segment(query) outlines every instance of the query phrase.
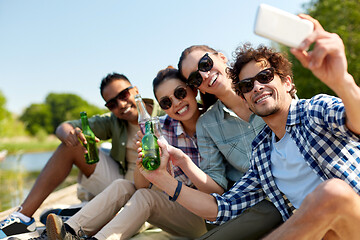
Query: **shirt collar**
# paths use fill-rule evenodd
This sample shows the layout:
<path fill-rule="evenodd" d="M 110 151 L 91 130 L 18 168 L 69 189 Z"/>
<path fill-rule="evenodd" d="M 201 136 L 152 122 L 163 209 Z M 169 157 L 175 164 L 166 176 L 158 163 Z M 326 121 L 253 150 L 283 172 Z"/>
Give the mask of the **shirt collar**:
<path fill-rule="evenodd" d="M 186 135 L 186 134 L 182 125 L 180 121 L 173 119 L 172 120 L 172 124 L 174 127 L 174 134 L 177 136 L 181 136 L 182 134 Z"/>
<path fill-rule="evenodd" d="M 289 109 L 288 118 L 287 116 L 287 121 L 286 125 L 289 126 L 293 125 L 298 124 L 301 122 L 301 114 L 303 114 L 302 108 L 300 108 L 298 104 L 299 102 L 299 100 L 292 99 Z"/>
<path fill-rule="evenodd" d="M 218 109 L 221 117 L 224 119 L 225 117 L 225 113 L 229 114 L 231 116 L 239 119 L 243 121 L 244 121 L 244 120 L 240 118 L 240 117 L 236 115 L 236 113 L 232 111 L 232 110 L 228 108 L 227 108 L 219 99 L 217 103 L 214 103 L 218 105 Z M 249 122 L 253 122 L 252 121 L 255 117 L 256 115 L 253 113 L 252 113 L 249 119 Z"/>

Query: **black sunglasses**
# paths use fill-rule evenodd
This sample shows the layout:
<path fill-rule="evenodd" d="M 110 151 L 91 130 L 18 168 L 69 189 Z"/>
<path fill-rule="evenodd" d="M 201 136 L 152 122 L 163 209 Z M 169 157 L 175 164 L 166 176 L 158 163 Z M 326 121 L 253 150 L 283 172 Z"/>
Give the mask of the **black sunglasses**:
<path fill-rule="evenodd" d="M 187 96 L 187 92 L 185 87 L 179 87 L 174 90 L 174 95 L 177 99 L 181 100 L 185 98 Z M 172 100 L 167 96 L 166 96 L 162 98 L 161 99 L 159 102 L 160 107 L 165 110 L 169 109 L 172 105 Z"/>
<path fill-rule="evenodd" d="M 199 61 L 198 66 L 198 70 L 195 71 L 191 73 L 190 74 L 187 80 L 187 84 L 190 86 L 196 87 L 196 88 L 200 86 L 203 80 L 203 79 L 199 71 L 203 72 L 207 72 L 211 70 L 213 67 L 213 60 L 210 58 L 209 53 L 206 53 Z"/>
<path fill-rule="evenodd" d="M 130 86 L 121 91 L 113 98 L 106 102 L 105 105 L 109 110 L 111 110 L 117 107 L 118 105 L 117 99 L 118 100 L 126 101 L 129 98 L 130 94 L 129 90 L 133 88 L 133 86 Z"/>
<path fill-rule="evenodd" d="M 270 82 L 274 79 L 274 68 L 270 67 L 261 71 L 255 76 L 251 78 L 244 79 L 236 83 L 234 83 L 235 92 L 239 95 L 250 92 L 253 89 L 255 80 L 262 84 L 266 84 Z"/>

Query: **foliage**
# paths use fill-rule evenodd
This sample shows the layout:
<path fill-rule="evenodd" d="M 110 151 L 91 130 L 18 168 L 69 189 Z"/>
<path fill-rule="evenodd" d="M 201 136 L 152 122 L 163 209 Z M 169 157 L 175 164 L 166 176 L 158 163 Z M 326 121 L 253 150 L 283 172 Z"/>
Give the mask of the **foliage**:
<path fill-rule="evenodd" d="M 0 136 L 2 137 L 6 137 L 25 136 L 29 134 L 26 131 L 25 126 L 23 122 L 17 119 L 17 117 L 10 115 L 10 116 L 2 120 L 0 120 Z"/>
<path fill-rule="evenodd" d="M 43 135 L 39 137 L 38 135 L 35 137 L 29 137 L 31 136 L 23 137 L 18 137 L 20 136 L 9 138 L 5 138 L 1 139 L 0 144 L 0 151 L 6 149 L 8 152 L 8 154 L 15 154 L 21 152 L 36 152 L 49 151 L 53 151 L 57 148 L 60 143 L 60 141 L 56 136 L 52 135 L 47 135 L 45 139 L 44 139 Z"/>
<path fill-rule="evenodd" d="M 50 93 L 46 98 L 45 103 L 49 106 L 49 110 L 50 110 L 52 114 L 51 123 L 54 128 L 55 129 L 59 124 L 65 120 L 71 120 L 69 119 L 79 118 L 79 114 L 76 115 L 78 116 L 74 116 L 72 110 L 81 107 L 90 105 L 87 102 L 80 97 L 74 94 L 65 94 L 67 93 L 62 94 Z"/>
<path fill-rule="evenodd" d="M 10 113 L 5 107 L 6 103 L 6 99 L 4 95 L 1 91 L 0 89 L 0 122 L 5 119 L 10 117 L 11 114 Z"/>
<path fill-rule="evenodd" d="M 40 173 L 39 171 L 26 171 L 26 169 L 0 169 L 0 212 L 4 211 L 17 206 L 23 202 L 28 193 L 35 182 Z M 55 190 L 56 191 L 76 183 L 79 170 L 74 166 L 68 176 Z"/>
<path fill-rule="evenodd" d="M 6 98 L 5 97 L 1 91 L 0 89 L 0 121 L 6 119 L 4 118 L 8 118 L 10 115 L 10 113 L 6 110 L 5 106 L 6 102 Z"/>
<path fill-rule="evenodd" d="M 358 85 L 360 85 L 360 61 L 358 61 L 360 54 L 360 0 L 314 0 L 304 6 L 307 13 L 319 21 L 326 31 L 336 33 L 342 38 L 344 43 L 348 62 L 348 70 L 353 76 Z M 297 59 L 290 53 L 288 47 L 281 46 L 280 48 L 284 51 L 289 53 L 289 58 L 293 64 L 294 78 L 296 86 L 298 90 L 298 96 L 302 98 L 309 98 L 320 93 L 325 93 L 334 95 L 333 91 L 315 77 L 313 75 L 309 70 L 305 69 Z"/>
<path fill-rule="evenodd" d="M 96 114 L 100 114 L 106 111 L 95 106 L 90 104 L 84 100 L 80 97 L 74 94 L 60 93 L 50 93 L 46 98 L 45 103 L 39 104 L 32 104 L 25 110 L 20 119 L 26 123 L 26 128 L 32 135 L 36 135 L 40 136 L 39 131 L 44 131 L 49 134 L 54 133 L 58 125 L 67 120 L 78 119 L 80 111 L 87 111 L 89 116 Z"/>
<path fill-rule="evenodd" d="M 5 106 L 6 104 L 6 99 L 2 92 L 0 90 L 0 136 L 3 137 L 12 137 L 18 135 L 26 135 L 24 124 L 20 121 L 7 110 Z"/>
<path fill-rule="evenodd" d="M 44 104 L 32 104 L 27 108 L 26 108 L 24 112 L 20 118 L 25 124 L 26 122 L 26 128 L 30 133 L 32 135 L 36 135 L 36 133 L 42 129 L 43 129 L 49 133 L 53 132 L 53 128 L 51 122 L 51 113 L 49 110 L 49 106 Z"/>

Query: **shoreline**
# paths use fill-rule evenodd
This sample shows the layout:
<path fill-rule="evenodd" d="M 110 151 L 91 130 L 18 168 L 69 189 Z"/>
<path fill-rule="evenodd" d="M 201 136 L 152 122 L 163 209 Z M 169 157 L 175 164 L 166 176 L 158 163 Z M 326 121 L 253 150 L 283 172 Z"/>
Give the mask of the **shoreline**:
<path fill-rule="evenodd" d="M 7 137 L 0 138 L 0 151 L 5 150 L 9 151 L 6 153 L 9 155 L 14 154 L 18 154 L 19 152 L 26 153 L 33 153 L 47 151 L 54 151 L 58 146 L 61 142 L 56 136 L 52 134 L 47 136 L 43 138 L 39 138 L 27 136 Z"/>

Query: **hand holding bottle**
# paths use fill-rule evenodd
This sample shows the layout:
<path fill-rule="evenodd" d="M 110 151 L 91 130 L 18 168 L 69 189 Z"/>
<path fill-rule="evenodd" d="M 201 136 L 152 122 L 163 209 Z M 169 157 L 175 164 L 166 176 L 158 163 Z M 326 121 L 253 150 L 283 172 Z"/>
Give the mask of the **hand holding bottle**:
<path fill-rule="evenodd" d="M 145 124 L 145 134 L 141 141 L 142 145 L 143 161 L 142 163 L 144 167 L 148 170 L 154 170 L 158 168 L 160 164 L 160 153 L 159 146 L 157 142 L 157 138 L 154 133 L 152 121 L 147 121 Z"/>
<path fill-rule="evenodd" d="M 79 128 L 74 128 L 71 124 L 67 123 L 62 123 L 56 130 L 56 135 L 60 140 L 60 141 L 68 147 L 75 147 L 79 145 L 80 143 L 77 135 L 79 130 L 80 130 L 81 133 L 81 129 Z"/>
<path fill-rule="evenodd" d="M 96 138 L 88 123 L 87 113 L 86 112 L 82 112 L 80 113 L 82 126 L 82 131 L 79 135 L 81 139 L 79 139 L 86 150 L 84 154 L 85 159 L 87 164 L 93 164 L 98 162 L 99 158 L 98 149 L 96 145 Z"/>
<path fill-rule="evenodd" d="M 164 175 L 171 175 L 168 171 L 168 165 L 169 155 L 166 149 L 168 149 L 167 148 L 163 142 L 159 141 L 157 142 L 160 148 L 161 152 L 160 165 L 156 170 L 150 171 L 144 168 L 143 163 L 142 165 L 143 158 L 142 147 L 140 146 L 140 142 L 137 142 L 138 150 L 138 158 L 136 163 L 139 170 L 142 175 L 151 182 L 156 185 L 157 181 L 161 181 Z"/>
<path fill-rule="evenodd" d="M 77 128 L 73 129 L 75 130 L 75 134 L 77 141 L 78 145 L 80 143 L 83 147 L 84 151 L 85 154 L 89 152 L 88 151 L 86 147 L 84 147 L 87 143 L 87 142 L 86 138 L 81 129 L 77 127 Z M 100 142 L 100 139 L 95 136 L 94 135 L 96 143 L 97 142 Z"/>
<path fill-rule="evenodd" d="M 135 145 L 138 143 L 136 142 L 141 142 L 142 139 L 144 135 L 141 131 L 138 131 L 134 136 L 132 140 Z"/>

